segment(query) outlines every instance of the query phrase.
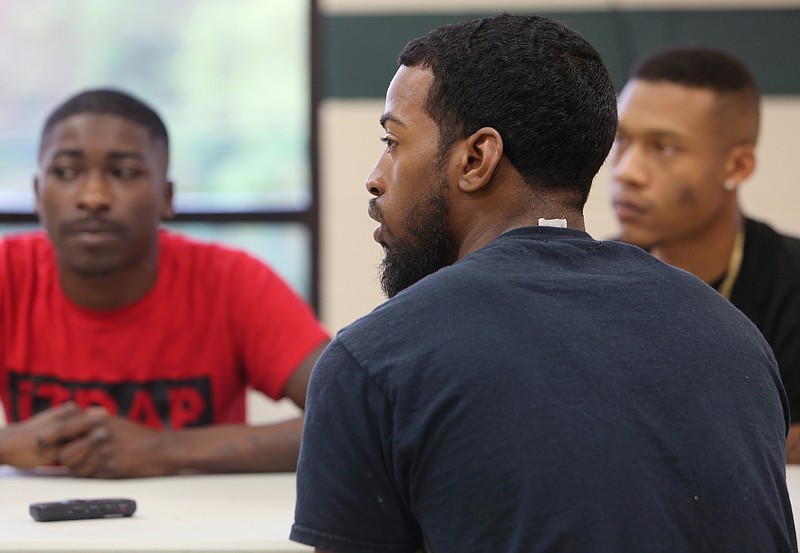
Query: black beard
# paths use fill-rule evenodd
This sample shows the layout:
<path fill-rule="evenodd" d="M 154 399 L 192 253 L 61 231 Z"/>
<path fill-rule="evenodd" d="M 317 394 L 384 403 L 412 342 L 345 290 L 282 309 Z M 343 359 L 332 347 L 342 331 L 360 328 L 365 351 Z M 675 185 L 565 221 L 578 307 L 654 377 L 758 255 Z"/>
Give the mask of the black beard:
<path fill-rule="evenodd" d="M 449 206 L 441 188 L 438 193 L 430 198 L 429 203 L 420 206 L 408 215 L 405 221 L 409 239 L 398 242 L 390 247 L 382 243 L 386 255 L 379 267 L 379 279 L 384 293 L 388 298 L 392 298 L 401 291 L 440 269 L 455 262 L 455 241 L 449 228 Z"/>

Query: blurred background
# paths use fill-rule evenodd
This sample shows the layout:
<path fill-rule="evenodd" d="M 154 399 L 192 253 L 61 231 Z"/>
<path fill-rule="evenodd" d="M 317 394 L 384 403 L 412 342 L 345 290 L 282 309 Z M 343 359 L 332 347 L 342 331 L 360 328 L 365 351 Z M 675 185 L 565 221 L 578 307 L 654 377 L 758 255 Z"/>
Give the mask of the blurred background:
<path fill-rule="evenodd" d="M 3 233 L 34 227 L 32 183 L 42 123 L 55 106 L 76 92 L 91 87 L 118 87 L 143 99 L 162 115 L 172 139 L 170 173 L 176 184 L 176 207 L 180 217 L 168 226 L 204 239 L 215 240 L 246 249 L 273 265 L 307 300 L 314 301 L 312 227 L 307 217 L 314 200 L 311 193 L 309 28 L 310 4 L 302 1 L 240 0 L 4 0 L 0 4 L 0 76 L 0 208 Z"/>
<path fill-rule="evenodd" d="M 162 113 L 172 137 L 171 175 L 176 184 L 177 220 L 167 225 L 198 237 L 244 248 L 271 264 L 313 305 L 330 331 L 336 331 L 382 302 L 374 271 L 382 252 L 370 236 L 374 223 L 367 217 L 364 181 L 381 150 L 379 120 L 385 90 L 396 68 L 397 53 L 408 40 L 442 24 L 502 11 L 546 14 L 564 20 L 586 36 L 601 52 L 618 85 L 623 84 L 630 61 L 651 49 L 674 42 L 703 42 L 727 48 L 748 62 L 765 93 L 758 169 L 742 191 L 745 212 L 774 224 L 780 230 L 800 235 L 800 183 L 794 162 L 800 155 L 800 0 L 406 0 L 399 2 L 358 0 L 2 0 L 0 12 L 0 232 L 34 227 L 32 184 L 40 129 L 45 117 L 60 101 L 86 87 L 116 86 L 141 97 Z M 598 175 L 587 208 L 587 230 L 597 238 L 610 238 L 617 232 L 608 197 L 608 176 L 604 168 Z"/>

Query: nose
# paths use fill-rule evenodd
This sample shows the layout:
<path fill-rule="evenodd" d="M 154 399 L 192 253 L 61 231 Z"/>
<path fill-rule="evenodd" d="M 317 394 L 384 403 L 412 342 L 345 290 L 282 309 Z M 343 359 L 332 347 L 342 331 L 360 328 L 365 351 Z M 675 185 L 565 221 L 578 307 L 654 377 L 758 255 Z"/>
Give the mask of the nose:
<path fill-rule="evenodd" d="M 112 196 L 110 187 L 108 182 L 101 171 L 93 170 L 88 172 L 78 191 L 77 205 L 79 209 L 95 213 L 104 212 L 109 210 L 112 204 Z"/>
<path fill-rule="evenodd" d="M 381 196 L 385 191 L 385 171 L 383 167 L 386 154 L 383 152 L 368 176 L 365 184 L 369 193 L 377 197 Z"/>
<path fill-rule="evenodd" d="M 625 184 L 633 186 L 642 186 L 646 184 L 647 178 L 646 159 L 642 147 L 635 143 L 631 143 L 624 146 L 619 146 L 615 145 L 611 155 L 612 173 L 612 178 L 615 184 Z"/>

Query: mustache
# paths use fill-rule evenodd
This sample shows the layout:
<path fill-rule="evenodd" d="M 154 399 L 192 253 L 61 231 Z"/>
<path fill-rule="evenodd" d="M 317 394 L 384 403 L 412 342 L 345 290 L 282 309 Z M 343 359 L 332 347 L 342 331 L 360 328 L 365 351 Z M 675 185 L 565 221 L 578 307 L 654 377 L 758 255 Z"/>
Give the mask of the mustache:
<path fill-rule="evenodd" d="M 368 214 L 371 218 L 377 222 L 382 223 L 383 221 L 383 216 L 382 211 L 380 206 L 377 202 L 377 198 L 372 198 L 368 204 Z"/>
<path fill-rule="evenodd" d="M 86 232 L 103 232 L 122 233 L 126 231 L 126 226 L 120 223 L 103 218 L 90 216 L 62 223 L 59 227 L 61 234 L 72 234 Z"/>

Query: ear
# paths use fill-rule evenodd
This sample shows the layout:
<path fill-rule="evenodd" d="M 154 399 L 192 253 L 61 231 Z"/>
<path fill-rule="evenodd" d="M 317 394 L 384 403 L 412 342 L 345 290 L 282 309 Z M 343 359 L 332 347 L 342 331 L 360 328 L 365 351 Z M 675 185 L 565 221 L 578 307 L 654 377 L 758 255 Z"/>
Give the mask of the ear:
<path fill-rule="evenodd" d="M 494 175 L 501 161 L 504 149 L 502 137 L 496 129 L 489 127 L 483 127 L 468 137 L 463 143 L 458 186 L 461 191 L 469 193 L 478 191 L 487 185 Z"/>
<path fill-rule="evenodd" d="M 162 214 L 162 220 L 168 220 L 174 218 L 175 214 L 173 203 L 174 186 L 172 180 L 166 180 L 164 183 L 164 188 L 163 192 L 164 196 L 164 204 Z"/>
<path fill-rule="evenodd" d="M 724 181 L 734 190 L 752 175 L 756 165 L 755 148 L 754 144 L 741 144 L 732 147 L 729 152 L 726 162 Z"/>
<path fill-rule="evenodd" d="M 41 201 L 41 197 L 40 186 L 41 188 L 40 180 L 40 176 L 36 173 L 33 178 L 33 189 L 35 200 L 35 212 L 38 218 L 41 219 L 41 210 L 40 205 Z"/>

